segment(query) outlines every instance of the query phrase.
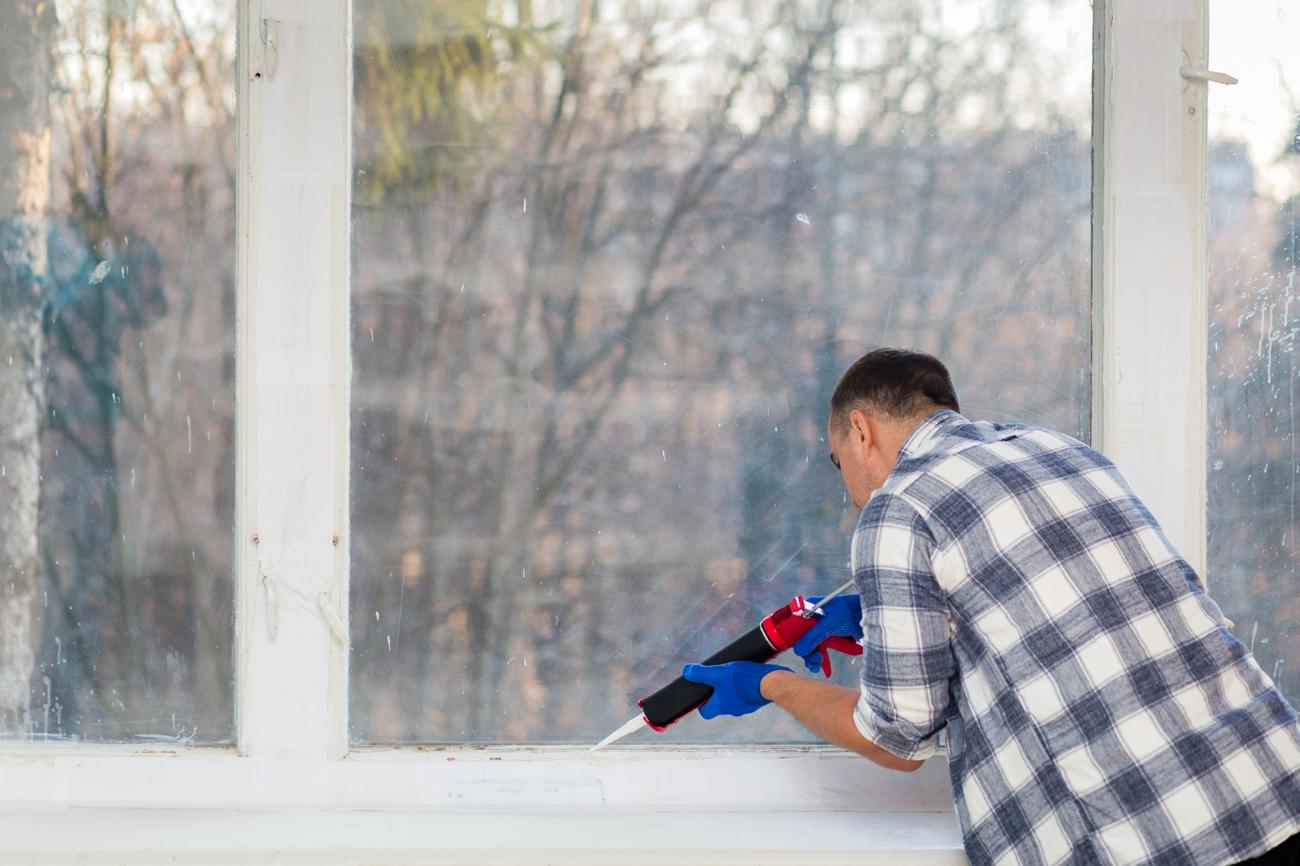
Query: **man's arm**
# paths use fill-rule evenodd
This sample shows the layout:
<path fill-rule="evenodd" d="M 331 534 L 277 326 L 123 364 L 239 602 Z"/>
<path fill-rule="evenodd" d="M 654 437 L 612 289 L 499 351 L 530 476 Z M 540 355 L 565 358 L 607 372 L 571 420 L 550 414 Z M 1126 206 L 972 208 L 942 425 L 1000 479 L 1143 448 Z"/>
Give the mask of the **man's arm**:
<path fill-rule="evenodd" d="M 886 768 L 908 772 L 914 771 L 922 765 L 923 761 L 899 758 L 863 737 L 854 722 L 853 715 L 859 694 L 851 689 L 798 676 L 788 671 L 776 670 L 763 676 L 760 682 L 760 690 L 763 697 L 781 706 L 806 728 L 829 742 L 857 753 Z"/>

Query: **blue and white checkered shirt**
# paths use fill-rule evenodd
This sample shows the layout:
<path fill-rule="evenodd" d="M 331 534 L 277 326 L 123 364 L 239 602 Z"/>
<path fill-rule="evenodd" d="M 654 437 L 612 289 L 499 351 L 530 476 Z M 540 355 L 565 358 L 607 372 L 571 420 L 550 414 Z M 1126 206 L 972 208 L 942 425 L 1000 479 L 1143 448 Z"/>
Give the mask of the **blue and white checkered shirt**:
<path fill-rule="evenodd" d="M 973 864 L 1165 864 L 1219 866 L 1259 854 L 1300 831 L 1300 729 L 1295 712 L 1229 628 L 1221 612 L 1114 465 L 1100 453 L 1064 435 L 1028 426 L 973 422 L 948 410 L 932 414 L 905 442 L 894 470 L 861 513 L 852 545 L 853 569 L 863 601 L 865 657 L 855 722 L 863 735 L 898 757 L 920 760 L 934 754 L 938 732 L 947 726 L 951 781 L 967 854 Z"/>

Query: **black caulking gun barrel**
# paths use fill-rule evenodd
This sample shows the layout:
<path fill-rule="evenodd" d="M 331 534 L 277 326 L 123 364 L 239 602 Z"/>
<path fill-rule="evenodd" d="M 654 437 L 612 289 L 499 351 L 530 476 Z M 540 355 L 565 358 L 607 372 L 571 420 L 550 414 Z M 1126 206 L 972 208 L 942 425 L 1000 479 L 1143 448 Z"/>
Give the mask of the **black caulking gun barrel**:
<path fill-rule="evenodd" d="M 816 625 L 821 605 L 853 586 L 853 581 L 849 581 L 814 605 L 799 596 L 769 614 L 759 624 L 703 661 L 707 666 L 736 661 L 766 662 L 793 646 L 805 634 Z M 592 749 L 597 750 L 645 726 L 657 731 L 662 731 L 704 703 L 712 696 L 713 688 L 707 684 L 695 683 L 680 676 L 661 689 L 637 702 L 642 711 Z M 847 638 L 832 635 L 821 643 L 823 673 L 830 676 L 829 648 L 855 655 L 862 653 L 861 645 Z"/>

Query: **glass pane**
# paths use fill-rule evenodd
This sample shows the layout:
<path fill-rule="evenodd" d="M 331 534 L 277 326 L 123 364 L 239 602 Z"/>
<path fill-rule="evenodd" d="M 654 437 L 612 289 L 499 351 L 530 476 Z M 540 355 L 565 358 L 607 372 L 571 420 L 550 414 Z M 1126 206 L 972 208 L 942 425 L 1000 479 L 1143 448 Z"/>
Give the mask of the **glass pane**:
<path fill-rule="evenodd" d="M 0 94 L 0 162 L 0 533 L 0 738 L 227 743 L 233 739 L 232 588 L 234 461 L 234 2 L 123 3 L 104 0 L 0 0 Z"/>
<path fill-rule="evenodd" d="M 1297 458 L 1297 338 L 1300 334 L 1300 307 L 1294 304 L 1300 289 L 1300 77 L 1300 8 L 1288 3 L 1237 4 L 1216 0 L 1211 3 L 1211 66 L 1240 78 L 1237 86 L 1209 85 L 1209 239 L 1210 311 L 1209 356 L 1208 577 L 1210 589 L 1264 669 L 1293 703 L 1300 699 L 1300 602 L 1297 563 L 1300 462 Z"/>
<path fill-rule="evenodd" d="M 1026 419 L 1084 437 L 1088 429 L 1091 6 L 1085 2 L 987 0 L 941 3 L 780 0 L 657 2 L 359 0 L 354 4 L 355 60 L 352 477 L 352 737 L 359 742 L 594 742 L 632 715 L 640 698 L 798 593 L 822 593 L 844 582 L 854 517 L 823 442 L 828 398 L 842 370 L 865 350 L 884 344 L 918 346 L 949 362 L 971 417 Z M 654 742 L 751 742 L 807 739 L 779 711 L 708 723 L 693 715 Z M 840 662 L 842 682 L 857 682 L 853 664 Z"/>

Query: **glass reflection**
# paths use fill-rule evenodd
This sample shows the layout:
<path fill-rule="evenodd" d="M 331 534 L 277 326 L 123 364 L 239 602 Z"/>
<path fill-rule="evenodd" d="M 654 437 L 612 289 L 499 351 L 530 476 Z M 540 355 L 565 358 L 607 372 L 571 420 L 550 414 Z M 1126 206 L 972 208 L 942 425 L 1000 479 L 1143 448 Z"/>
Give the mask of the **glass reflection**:
<path fill-rule="evenodd" d="M 1298 384 L 1295 350 L 1300 327 L 1300 308 L 1295 307 L 1300 244 L 1300 61 L 1293 48 L 1300 36 L 1300 13 L 1278 2 L 1244 6 L 1214 1 L 1210 5 L 1212 67 L 1230 70 L 1241 82 L 1233 87 L 1210 86 L 1208 174 L 1210 306 L 1209 360 L 1208 573 L 1209 588 L 1236 626 L 1235 632 L 1292 703 L 1300 698 L 1300 598 L 1297 594 L 1297 512 L 1300 472 L 1296 436 Z"/>
<path fill-rule="evenodd" d="M 0 108 L 0 399 L 0 532 L 6 556 L 0 570 L 0 738 L 226 743 L 233 739 L 231 581 L 234 471 L 234 4 L 5 0 L 0 3 L 0 57 L 20 97 Z"/>
<path fill-rule="evenodd" d="M 829 393 L 846 363 L 876 344 L 915 345 L 948 361 L 972 416 L 1030 420 L 1086 437 L 1089 395 L 1090 5 L 1006 0 L 934 4 L 853 2 L 513 2 L 366 0 L 355 4 L 354 255 L 353 291 L 352 736 L 358 742 L 595 742 L 632 714 L 634 702 L 798 592 L 826 591 L 845 580 L 852 520 L 822 441 Z M 710 725 L 691 717 L 657 741 L 785 741 L 805 736 L 776 712 Z"/>

